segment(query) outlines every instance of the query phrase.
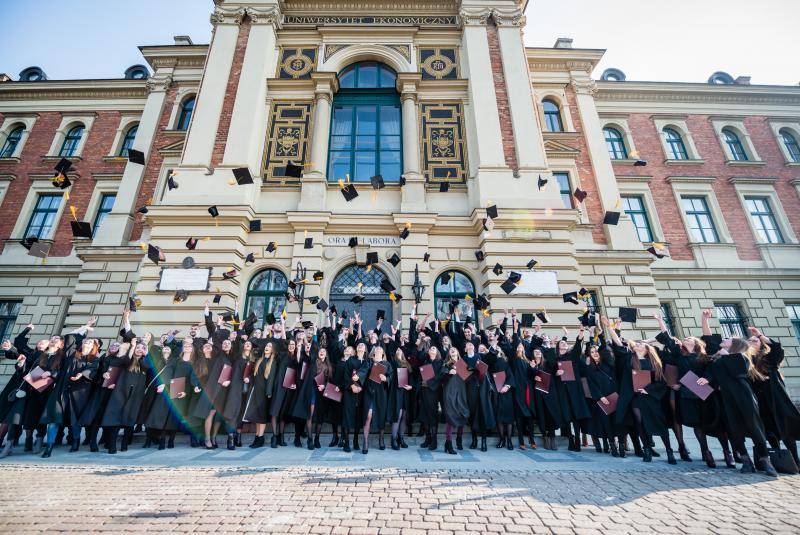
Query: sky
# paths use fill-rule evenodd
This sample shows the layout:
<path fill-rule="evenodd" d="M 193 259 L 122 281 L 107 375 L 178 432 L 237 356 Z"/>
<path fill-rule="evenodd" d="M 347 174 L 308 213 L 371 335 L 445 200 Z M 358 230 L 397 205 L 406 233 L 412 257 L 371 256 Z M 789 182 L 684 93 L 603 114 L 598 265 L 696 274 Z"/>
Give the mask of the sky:
<path fill-rule="evenodd" d="M 800 0 L 530 0 L 526 15 L 525 42 L 527 46 L 552 47 L 557 37 L 572 37 L 575 47 L 607 49 L 606 54 L 594 74 L 597 78 L 606 67 L 617 67 L 627 74 L 627 80 L 705 82 L 714 71 L 722 70 L 734 76 L 751 76 L 753 84 L 799 85 L 800 76 Z M 51 79 L 120 78 L 128 66 L 144 62 L 137 47 L 141 45 L 170 44 L 174 35 L 189 35 L 195 43 L 209 43 L 211 30 L 208 19 L 213 6 L 213 0 L 0 0 L 0 33 L 3 37 L 0 49 L 0 70 L 15 79 L 24 67 L 39 65 Z"/>

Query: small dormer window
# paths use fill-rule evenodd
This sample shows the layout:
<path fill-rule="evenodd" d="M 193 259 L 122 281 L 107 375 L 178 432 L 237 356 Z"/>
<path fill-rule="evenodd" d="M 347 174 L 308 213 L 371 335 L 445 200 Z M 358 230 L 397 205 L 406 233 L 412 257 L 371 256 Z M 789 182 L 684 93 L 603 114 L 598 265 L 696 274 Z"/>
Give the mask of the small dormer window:
<path fill-rule="evenodd" d="M 46 74 L 44 72 L 41 68 L 34 66 L 33 67 L 29 67 L 20 72 L 19 79 L 20 81 L 29 82 L 33 82 L 47 80 Z"/>
<path fill-rule="evenodd" d="M 621 70 L 614 68 L 608 68 L 602 73 L 601 78 L 604 81 L 626 81 L 626 76 Z"/>
<path fill-rule="evenodd" d="M 143 80 L 149 78 L 149 72 L 145 66 L 141 65 L 134 65 L 125 70 L 125 78 L 135 80 Z"/>
<path fill-rule="evenodd" d="M 712 84 L 725 85 L 730 85 L 734 83 L 733 77 L 727 73 L 719 71 L 712 74 L 708 79 L 708 83 Z"/>

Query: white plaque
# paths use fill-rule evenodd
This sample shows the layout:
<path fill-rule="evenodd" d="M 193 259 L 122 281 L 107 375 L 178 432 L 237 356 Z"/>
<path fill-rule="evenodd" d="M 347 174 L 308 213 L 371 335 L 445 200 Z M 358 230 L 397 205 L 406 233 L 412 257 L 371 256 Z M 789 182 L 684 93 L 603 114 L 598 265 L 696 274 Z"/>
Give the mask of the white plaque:
<path fill-rule="evenodd" d="M 161 276 L 157 288 L 160 291 L 176 291 L 180 290 L 191 291 L 207 291 L 209 287 L 209 279 L 212 268 L 194 268 L 190 269 L 176 268 L 164 268 L 161 272 Z"/>
<path fill-rule="evenodd" d="M 399 247 L 401 243 L 399 236 L 362 236 L 357 238 L 359 245 L 363 245 L 371 247 Z M 323 239 L 324 246 L 348 246 L 349 240 L 351 236 L 344 236 L 326 235 Z"/>
<path fill-rule="evenodd" d="M 520 282 L 512 294 L 517 295 L 523 294 L 528 295 L 556 295 L 560 294 L 557 276 L 557 272 L 553 271 L 525 271 L 520 273 L 522 277 Z"/>

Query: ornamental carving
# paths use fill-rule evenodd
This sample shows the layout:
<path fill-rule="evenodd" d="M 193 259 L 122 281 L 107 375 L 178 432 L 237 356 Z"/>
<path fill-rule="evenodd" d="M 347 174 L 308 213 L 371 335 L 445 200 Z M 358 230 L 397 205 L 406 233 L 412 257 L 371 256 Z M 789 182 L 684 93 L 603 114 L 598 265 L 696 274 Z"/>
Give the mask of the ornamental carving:
<path fill-rule="evenodd" d="M 213 25 L 222 24 L 235 24 L 240 25 L 246 13 L 246 8 L 227 8 L 223 6 L 217 6 L 210 16 L 210 21 Z"/>
<path fill-rule="evenodd" d="M 572 79 L 571 84 L 576 94 L 588 95 L 593 96 L 597 93 L 597 86 L 594 80 L 588 79 L 590 80 L 582 81 Z"/>
<path fill-rule="evenodd" d="M 440 80 L 447 79 L 458 79 L 458 49 L 452 48 L 420 48 L 418 55 L 419 66 L 423 80 L 430 79 Z"/>
<path fill-rule="evenodd" d="M 169 88 L 172 83 L 172 75 L 155 75 L 150 77 L 146 81 L 146 85 L 148 92 L 161 91 L 165 91 Z"/>
<path fill-rule="evenodd" d="M 421 125 L 421 145 L 423 153 L 422 171 L 429 183 L 436 184 L 443 182 L 460 183 L 465 182 L 467 174 L 467 161 L 465 148 L 462 104 L 458 102 L 425 102 L 420 105 Z"/>
<path fill-rule="evenodd" d="M 271 24 L 279 27 L 280 14 L 278 10 L 274 5 L 266 8 L 258 8 L 250 7 L 245 9 L 252 24 Z"/>
<path fill-rule="evenodd" d="M 492 9 L 492 16 L 497 26 L 506 26 L 521 27 L 525 25 L 525 18 L 521 10 L 517 9 Z"/>
<path fill-rule="evenodd" d="M 275 101 L 272 107 L 266 142 L 267 148 L 264 165 L 264 177 L 267 182 L 278 182 L 282 184 L 286 182 L 285 167 L 289 161 L 300 163 L 306 160 L 308 148 L 308 138 L 311 110 L 311 102 L 281 101 Z M 297 182 L 297 179 L 289 178 L 288 181 Z"/>
<path fill-rule="evenodd" d="M 324 61 L 327 62 L 334 54 L 351 46 L 352 45 L 346 44 L 326 44 L 325 49 Z"/>
<path fill-rule="evenodd" d="M 282 48 L 280 53 L 281 61 L 279 67 L 279 73 L 278 77 L 284 79 L 309 79 L 316 66 L 317 52 L 317 48 Z"/>
<path fill-rule="evenodd" d="M 488 20 L 492 13 L 491 9 L 487 8 L 466 8 L 461 10 L 460 15 L 463 26 L 471 26 L 478 25 L 485 26 L 488 22 Z"/>
<path fill-rule="evenodd" d="M 387 47 L 401 54 L 405 58 L 407 62 L 411 62 L 411 57 L 410 46 L 406 44 L 388 44 Z"/>

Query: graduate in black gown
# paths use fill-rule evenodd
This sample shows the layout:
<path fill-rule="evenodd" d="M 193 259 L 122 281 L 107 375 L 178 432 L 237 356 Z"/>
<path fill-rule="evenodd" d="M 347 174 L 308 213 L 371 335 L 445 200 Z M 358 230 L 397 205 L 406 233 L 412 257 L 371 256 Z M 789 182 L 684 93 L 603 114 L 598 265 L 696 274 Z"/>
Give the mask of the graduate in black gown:
<path fill-rule="evenodd" d="M 421 448 L 426 448 L 432 451 L 436 450 L 438 445 L 439 401 L 441 397 L 442 381 L 449 371 L 444 366 L 440 350 L 436 345 L 432 345 L 427 351 L 420 367 L 429 365 L 433 375 L 429 380 L 420 379 L 420 387 L 419 392 L 420 396 L 419 421 L 427 427 L 426 438 L 420 445 Z"/>
<path fill-rule="evenodd" d="M 613 353 L 605 342 L 604 336 L 600 335 L 596 342 L 588 345 L 586 360 L 581 362 L 581 374 L 586 378 L 591 396 L 590 410 L 592 414 L 590 426 L 590 431 L 593 437 L 602 439 L 603 445 L 601 450 L 596 447 L 597 451 L 610 452 L 613 457 L 617 457 L 621 454 L 616 445 L 624 439 L 624 429 L 617 425 L 613 414 L 607 415 L 600 405 L 609 406 L 610 404 L 608 397 L 619 390 L 615 375 L 615 366 Z M 622 453 L 624 457 L 624 447 Z"/>
<path fill-rule="evenodd" d="M 371 431 L 377 431 L 379 435 L 379 450 L 385 450 L 384 431 L 386 426 L 389 400 L 389 393 L 392 389 L 395 378 L 395 374 L 391 364 L 386 358 L 384 347 L 380 343 L 371 348 L 367 363 L 368 367 L 367 377 L 363 394 L 363 408 L 362 412 L 363 424 L 363 436 L 362 453 L 367 455 L 369 448 L 369 436 Z M 377 377 L 378 382 L 369 378 L 374 367 L 382 367 L 383 371 Z"/>
<path fill-rule="evenodd" d="M 133 428 L 136 424 L 145 395 L 147 375 L 142 364 L 143 360 L 147 354 L 147 347 L 134 338 L 122 361 L 122 368 L 112 389 L 112 393 L 105 409 L 101 423 L 106 432 L 106 445 L 110 454 L 117 453 L 117 437 L 120 429 L 123 430 L 121 451 L 126 451 L 132 440 Z"/>
<path fill-rule="evenodd" d="M 358 449 L 357 438 L 359 423 L 359 406 L 361 402 L 363 389 L 366 383 L 370 364 L 366 360 L 366 347 L 365 343 L 359 343 L 355 350 L 349 346 L 345 348 L 343 355 L 344 360 L 342 364 L 343 368 L 340 377 L 339 387 L 343 393 L 342 406 L 342 432 L 343 448 L 346 453 L 351 451 L 349 436 L 350 431 L 354 433 L 353 448 Z"/>
<path fill-rule="evenodd" d="M 98 369 L 98 363 L 99 344 L 98 340 L 86 338 L 81 343 L 73 358 L 67 371 L 69 378 L 66 388 L 66 397 L 68 404 L 69 424 L 72 430 L 70 434 L 72 441 L 70 452 L 78 451 L 81 443 L 81 428 L 86 427 L 87 431 L 93 424 L 100 406 L 100 392 L 99 388 L 102 377 Z M 93 449 L 97 449 L 95 444 Z"/>
<path fill-rule="evenodd" d="M 453 447 L 453 439 L 452 434 L 454 427 L 456 431 L 456 446 L 458 450 L 463 450 L 462 442 L 464 426 L 468 423 L 470 415 L 465 381 L 457 372 L 456 365 L 460 358 L 459 350 L 455 347 L 450 347 L 444 367 L 448 371 L 444 381 L 443 394 L 443 408 L 445 420 L 445 439 L 444 452 L 455 455 L 457 453 Z"/>
<path fill-rule="evenodd" d="M 265 435 L 267 424 L 270 420 L 269 409 L 274 385 L 275 375 L 272 370 L 277 360 L 273 341 L 267 341 L 255 363 L 250 381 L 249 395 L 244 412 L 244 421 L 256 424 L 256 431 L 254 440 L 250 447 L 255 449 L 265 445 Z M 273 447 L 277 447 L 277 430 L 273 429 Z"/>
<path fill-rule="evenodd" d="M 391 424 L 391 436 L 390 445 L 393 450 L 397 450 L 408 447 L 403 438 L 404 420 L 407 416 L 408 411 L 408 407 L 411 401 L 409 393 L 413 388 L 412 383 L 412 378 L 413 374 L 409 363 L 402 348 L 398 347 L 395 351 L 391 363 L 395 376 L 389 391 L 389 395 L 387 413 L 387 419 Z M 408 384 L 401 386 L 398 377 L 398 370 L 404 369 L 408 379 Z"/>
<path fill-rule="evenodd" d="M 534 412 L 538 425 L 543 436 L 543 448 L 550 450 L 557 450 L 555 433 L 557 429 L 564 427 L 564 423 L 561 412 L 561 405 L 552 378 L 554 370 L 547 364 L 555 362 L 555 348 L 549 347 L 550 340 L 546 337 L 542 339 L 543 345 L 539 347 L 534 347 L 532 353 L 530 373 L 533 377 L 534 388 L 531 401 L 534 406 Z M 538 372 L 548 373 L 551 377 L 550 386 L 546 391 L 542 389 L 543 378 Z"/>
<path fill-rule="evenodd" d="M 21 430 L 26 401 L 30 385 L 23 379 L 35 365 L 34 361 L 16 349 L 9 340 L 4 340 L 0 347 L 6 360 L 14 361 L 14 373 L 0 394 L 0 421 L 3 427 L 3 434 L 7 438 L 3 449 L 0 453 L 0 459 L 11 454 L 17 433 Z"/>

